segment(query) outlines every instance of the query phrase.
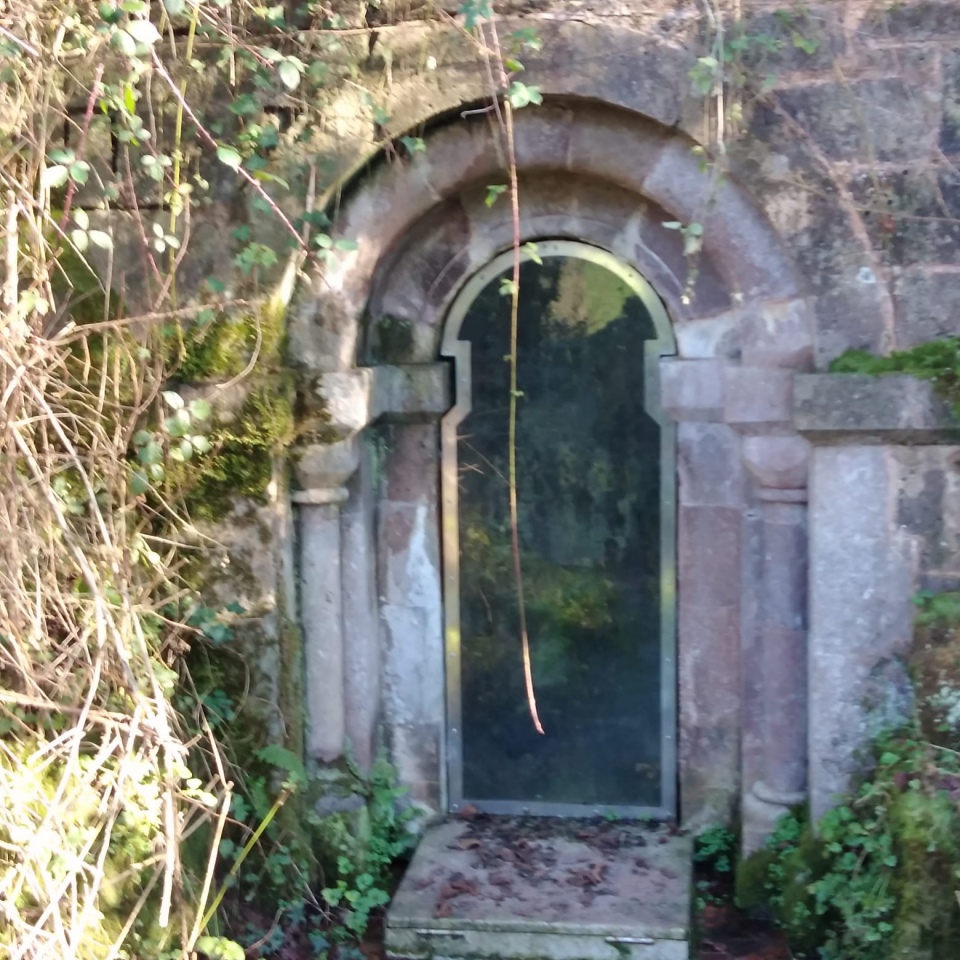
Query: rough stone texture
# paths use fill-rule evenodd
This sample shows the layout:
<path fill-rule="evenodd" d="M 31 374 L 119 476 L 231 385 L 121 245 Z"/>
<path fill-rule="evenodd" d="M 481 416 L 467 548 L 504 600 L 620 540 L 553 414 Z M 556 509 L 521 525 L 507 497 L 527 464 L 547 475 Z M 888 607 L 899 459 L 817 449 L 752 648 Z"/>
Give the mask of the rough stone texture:
<path fill-rule="evenodd" d="M 905 273 L 897 279 L 893 287 L 894 301 L 897 311 L 896 344 L 899 349 L 906 349 L 917 344 L 939 337 L 960 335 L 960 272 L 934 272 L 918 270 Z"/>
<path fill-rule="evenodd" d="M 661 407 L 673 420 L 704 422 L 724 420 L 724 401 L 725 367 L 723 363 L 715 360 L 686 361 L 666 359 L 660 363 Z"/>
<path fill-rule="evenodd" d="M 336 759 L 343 751 L 345 730 L 344 693 L 344 644 L 342 614 L 340 509 L 338 504 L 319 504 L 300 507 L 301 565 L 301 589 L 300 612 L 304 635 L 307 711 L 307 750 L 310 757 L 326 762 Z"/>
<path fill-rule="evenodd" d="M 773 14 L 780 3 L 743 0 L 749 32 L 783 42 L 747 45 L 745 69 L 774 77 L 766 95 L 748 98 L 742 123 L 730 112 L 729 168 L 719 182 L 690 148 L 712 145 L 715 104 L 690 95 L 689 69 L 710 47 L 701 4 L 682 0 L 538 0 L 501 4 L 503 36 L 516 26 L 535 26 L 544 40 L 542 53 L 524 53 L 527 81 L 541 87 L 546 104 L 517 113 L 522 240 L 572 236 L 608 250 L 647 276 L 674 320 L 679 359 L 662 364 L 662 406 L 679 421 L 679 648 L 682 806 L 691 823 L 721 819 L 770 772 L 763 737 L 786 693 L 765 683 L 764 656 L 776 647 L 765 618 L 779 596 L 794 611 L 797 567 L 774 559 L 802 555 L 796 504 L 772 502 L 743 474 L 745 456 L 760 487 L 791 492 L 803 488 L 805 447 L 794 428 L 821 446 L 816 449 L 811 510 L 811 773 L 815 812 L 822 810 L 853 768 L 853 751 L 872 727 L 861 703 L 903 686 L 895 658 L 909 634 L 909 594 L 916 588 L 959 583 L 956 449 L 927 386 L 901 380 L 800 376 L 791 386 L 789 372 L 821 369 L 848 347 L 885 351 L 960 330 L 956 165 L 960 148 L 960 20 L 954 0 L 813 3 L 786 18 Z M 336 198 L 337 230 L 360 245 L 303 286 L 290 313 L 290 364 L 321 393 L 340 444 L 298 450 L 293 465 L 306 517 L 332 539 L 334 506 L 324 504 L 347 482 L 351 499 L 342 511 L 342 602 L 346 626 L 342 696 L 323 701 L 367 751 L 379 717 L 393 758 L 416 799 L 435 809 L 443 804 L 443 659 L 436 498 L 436 427 L 426 424 L 449 404 L 447 370 L 437 362 L 446 311 L 468 278 L 513 241 L 509 204 L 485 205 L 485 185 L 503 182 L 503 161 L 486 116 L 459 117 L 487 93 L 473 44 L 459 31 L 439 24 L 382 25 L 373 48 L 365 34 L 343 38 L 344 58 L 361 64 L 333 94 L 330 117 L 309 147 L 332 174 L 323 202 Z M 316 555 L 316 568 L 303 568 L 304 623 L 319 651 L 336 636 L 335 599 L 319 610 L 337 557 Z M 391 115 L 388 137 L 427 130 L 427 152 L 371 165 L 360 180 L 346 184 L 376 153 L 365 86 Z M 193 236 L 206 236 L 199 277 L 227 262 L 231 204 L 220 200 Z M 271 526 L 258 554 L 238 541 L 237 556 L 251 555 L 258 582 L 275 583 L 283 526 Z M 694 263 L 683 255 L 681 233 L 663 228 L 668 221 L 704 224 L 704 247 Z M 359 435 L 380 418 L 404 422 L 371 434 L 378 463 L 359 468 Z M 129 292 L 142 287 L 142 266 L 118 258 L 116 280 Z M 114 217 L 118 249 L 135 242 L 135 223 L 126 214 Z M 922 451 L 864 446 L 902 441 L 942 444 Z M 792 634 L 782 646 L 790 666 L 801 637 Z M 264 623 L 276 634 L 279 614 L 264 602 Z M 265 643 L 262 667 L 275 672 L 276 649 Z M 290 149 L 292 177 L 301 177 L 302 153 Z M 361 4 L 352 4 L 349 24 L 363 29 Z M 374 589 L 379 625 L 371 625 Z"/>
<path fill-rule="evenodd" d="M 930 447 L 898 447 L 895 452 L 899 473 L 896 519 L 902 530 L 913 539 L 917 568 L 917 587 L 922 590 L 958 589 L 960 585 L 960 446 L 934 446 Z"/>
<path fill-rule="evenodd" d="M 753 367 L 730 367 L 724 371 L 724 421 L 748 432 L 763 432 L 776 429 L 790 428 L 793 416 L 793 372 L 785 369 Z"/>
<path fill-rule="evenodd" d="M 383 432 L 386 448 L 384 481 L 378 512 L 378 577 L 384 641 L 383 707 L 393 759 L 402 782 L 410 786 L 412 798 L 435 810 L 440 809 L 443 777 L 441 748 L 444 725 L 444 696 L 442 608 L 436 480 L 439 471 L 437 424 L 398 424 Z"/>
<path fill-rule="evenodd" d="M 889 443 L 909 442 L 922 443 L 956 440 L 960 426 L 945 403 L 938 398 L 932 384 L 909 376 L 889 374 L 877 377 L 851 374 L 802 374 L 796 376 L 794 386 L 794 421 L 799 431 L 816 443 L 844 442 L 860 444 L 880 442 Z"/>
<path fill-rule="evenodd" d="M 381 653 L 382 645 L 377 610 L 376 557 L 372 450 L 362 449 L 359 469 L 348 485 L 349 498 L 343 506 L 341 519 L 344 652 L 344 702 L 346 739 L 361 769 L 369 769 L 376 752 L 376 729 L 380 717 Z"/>
<path fill-rule="evenodd" d="M 814 448 L 810 493 L 810 535 L 809 728 L 811 812 L 819 818 L 848 788 L 858 765 L 857 753 L 874 729 L 866 697 L 872 692 L 877 671 L 906 654 L 911 640 L 912 549 L 909 540 L 890 520 L 890 510 L 897 497 L 898 471 L 894 452 L 883 447 L 848 446 Z"/>
<path fill-rule="evenodd" d="M 739 789 L 741 720 L 740 633 L 742 513 L 739 509 L 723 506 L 681 506 L 678 511 L 678 621 L 680 641 L 679 686 L 681 781 L 681 815 L 692 826 L 727 820 Z"/>

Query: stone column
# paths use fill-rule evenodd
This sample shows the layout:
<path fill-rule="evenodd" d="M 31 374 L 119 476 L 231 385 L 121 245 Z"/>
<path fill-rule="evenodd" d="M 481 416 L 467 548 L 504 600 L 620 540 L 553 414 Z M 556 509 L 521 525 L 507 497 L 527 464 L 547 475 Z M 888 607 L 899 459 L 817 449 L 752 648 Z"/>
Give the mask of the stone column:
<path fill-rule="evenodd" d="M 758 436 L 744 439 L 744 457 L 748 469 L 758 485 L 763 546 L 762 576 L 758 623 L 761 656 L 763 731 L 762 778 L 753 785 L 745 800 L 743 815 L 743 840 L 745 853 L 757 849 L 771 831 L 778 817 L 806 798 L 807 774 L 807 683 L 806 618 L 807 538 L 806 510 L 809 445 L 799 436 Z"/>
<path fill-rule="evenodd" d="M 299 509 L 300 549 L 300 620 L 303 631 L 306 681 L 307 753 L 311 759 L 329 762 L 340 756 L 344 748 L 346 724 L 344 682 L 345 669 L 343 607 L 341 508 L 348 495 L 344 485 L 359 464 L 356 439 L 328 445 L 308 447 L 303 451 L 296 468 L 297 479 L 302 489 L 293 492 L 290 497 Z"/>

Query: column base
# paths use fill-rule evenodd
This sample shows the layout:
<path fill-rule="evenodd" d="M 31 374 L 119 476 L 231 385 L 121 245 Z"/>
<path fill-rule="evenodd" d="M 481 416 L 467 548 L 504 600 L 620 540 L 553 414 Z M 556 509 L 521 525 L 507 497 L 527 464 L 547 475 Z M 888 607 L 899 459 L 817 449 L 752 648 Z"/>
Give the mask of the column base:
<path fill-rule="evenodd" d="M 744 797 L 742 812 L 742 855 L 746 857 L 760 849 L 772 833 L 779 818 L 790 812 L 791 808 L 806 798 L 805 793 L 778 794 L 759 781 Z"/>

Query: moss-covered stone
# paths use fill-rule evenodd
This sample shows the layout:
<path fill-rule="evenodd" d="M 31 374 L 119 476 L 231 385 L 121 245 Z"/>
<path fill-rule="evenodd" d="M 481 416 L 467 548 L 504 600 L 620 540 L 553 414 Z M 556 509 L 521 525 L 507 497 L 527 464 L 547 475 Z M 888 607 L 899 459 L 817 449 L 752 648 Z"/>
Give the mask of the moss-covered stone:
<path fill-rule="evenodd" d="M 273 369 L 277 366 L 283 344 L 283 317 L 281 311 L 264 307 L 259 312 L 236 315 L 221 313 L 211 318 L 203 311 L 197 315 L 197 320 L 182 328 L 174 348 L 179 364 L 178 375 L 186 381 L 195 382 L 217 381 L 237 376 L 244 372 L 255 358 L 258 370 Z"/>
<path fill-rule="evenodd" d="M 235 497 L 246 497 L 258 503 L 265 503 L 274 474 L 276 460 L 293 440 L 295 433 L 293 409 L 294 389 L 290 377 L 274 376 L 261 381 L 230 420 L 217 427 L 213 435 L 214 451 L 195 471 L 187 496 L 187 505 L 193 517 L 210 521 L 220 520 L 228 513 Z"/>

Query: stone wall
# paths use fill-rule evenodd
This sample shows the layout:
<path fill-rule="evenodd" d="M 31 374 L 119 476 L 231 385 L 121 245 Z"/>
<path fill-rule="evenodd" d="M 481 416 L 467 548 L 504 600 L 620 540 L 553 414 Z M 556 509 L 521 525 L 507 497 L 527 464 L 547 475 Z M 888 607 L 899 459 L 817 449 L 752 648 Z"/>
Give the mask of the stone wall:
<path fill-rule="evenodd" d="M 808 752 L 814 808 L 819 813 L 845 785 L 873 716 L 902 707 L 900 657 L 909 641 L 912 593 L 957 585 L 960 565 L 957 447 L 942 410 L 915 384 L 837 386 L 831 376 L 810 377 L 849 347 L 885 352 L 960 330 L 960 172 L 960 14 L 952 0 L 832 0 L 782 14 L 778 2 L 681 0 L 532 0 L 500 4 L 502 37 L 523 26 L 537 29 L 543 49 L 523 52 L 525 82 L 538 86 L 546 102 L 517 113 L 524 237 L 570 236 L 610 249 L 649 278 L 675 321 L 678 355 L 662 367 L 664 406 L 678 421 L 681 809 L 690 824 L 744 815 L 749 844 L 758 842 L 778 812 L 805 794 Z M 356 2 L 340 4 L 348 28 L 340 54 L 350 80 L 317 93 L 324 119 L 309 138 L 283 137 L 267 168 L 296 186 L 281 202 L 292 216 L 302 211 L 309 171 L 342 232 L 360 248 L 300 281 L 289 312 L 288 365 L 297 378 L 302 410 L 322 410 L 323 430 L 291 453 L 300 536 L 300 618 L 305 632 L 307 747 L 316 763 L 334 760 L 348 740 L 363 763 L 383 741 L 419 803 L 443 808 L 444 680 L 439 519 L 436 508 L 437 420 L 451 402 L 438 354 L 445 311 L 467 277 L 512 242 L 506 207 L 483 203 L 486 184 L 504 182 L 503 163 L 486 116 L 462 116 L 489 99 L 489 83 L 476 45 L 461 29 L 417 3 L 386 3 L 375 15 Z M 219 198 L 208 211 L 214 237 L 248 219 L 262 243 L 281 233 L 221 176 Z M 258 563 L 276 573 L 264 580 L 258 609 L 275 610 L 291 536 L 281 523 L 262 527 Z M 730 51 L 723 102 L 697 88 L 722 42 Z M 668 221 L 704 225 L 703 252 L 685 259 L 680 233 L 662 228 Z M 404 133 L 424 137 L 427 150 L 409 157 L 396 145 Z M 272 106 L 298 116 L 304 101 L 274 92 Z M 112 267 L 117 286 L 136 287 L 136 268 Z M 282 484 L 270 493 L 282 516 L 289 505 Z M 725 156 L 725 171 L 702 162 L 705 155 Z M 224 247 L 211 241 L 204 256 L 216 263 Z"/>

